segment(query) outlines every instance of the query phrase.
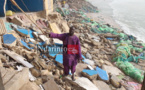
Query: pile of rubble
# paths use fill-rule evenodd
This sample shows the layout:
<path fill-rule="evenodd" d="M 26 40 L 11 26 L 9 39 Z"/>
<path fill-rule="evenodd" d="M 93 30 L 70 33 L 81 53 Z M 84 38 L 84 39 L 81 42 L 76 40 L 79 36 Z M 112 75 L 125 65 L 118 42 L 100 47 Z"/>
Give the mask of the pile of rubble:
<path fill-rule="evenodd" d="M 28 13 L 28 15 L 37 25 L 32 24 L 28 18 L 22 14 L 18 14 L 8 17 L 7 16 L 7 21 L 0 19 L 0 28 L 1 32 L 0 41 L 0 69 L 1 75 L 5 89 L 8 90 L 14 89 L 17 90 L 27 90 L 25 89 L 34 90 L 64 90 L 105 90 L 103 89 L 112 90 L 124 90 L 128 89 L 132 90 L 136 87 L 141 89 L 141 84 L 135 83 L 133 79 L 125 75 L 121 70 L 116 67 L 116 63 L 112 62 L 113 57 L 116 50 L 116 43 L 119 43 L 120 36 L 110 32 L 102 31 L 104 33 L 94 33 L 95 31 L 97 32 L 101 25 L 86 17 L 82 12 L 71 9 L 65 9 L 69 11 L 69 15 L 65 13 L 64 9 L 61 8 L 60 14 L 56 12 L 49 14 L 47 19 L 41 18 L 36 14 L 32 13 Z M 73 25 L 76 29 L 75 34 L 80 39 L 81 45 L 81 49 L 83 58 L 84 58 L 82 62 L 78 63 L 75 74 L 77 80 L 73 81 L 69 77 L 63 77 L 63 68 L 62 61 L 63 63 L 62 54 L 59 52 L 53 53 L 49 52 L 49 48 L 46 49 L 46 47 L 59 47 L 63 45 L 62 41 L 56 39 L 52 39 L 47 36 L 49 35 L 44 35 L 43 32 L 52 32 L 60 34 L 69 32 L 69 27 Z M 69 5 L 71 1 L 69 0 L 68 3 Z M 107 29 L 109 28 L 111 32 L 109 25 Z M 63 12 L 63 17 L 61 16 Z M 84 0 L 78 1 L 80 2 Z M 70 74 L 71 76 L 71 71 Z"/>

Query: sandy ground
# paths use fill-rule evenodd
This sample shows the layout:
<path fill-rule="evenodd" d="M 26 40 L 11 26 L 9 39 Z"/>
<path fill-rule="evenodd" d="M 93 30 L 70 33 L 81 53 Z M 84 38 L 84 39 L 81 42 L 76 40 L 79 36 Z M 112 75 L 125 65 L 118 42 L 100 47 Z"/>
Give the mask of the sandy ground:
<path fill-rule="evenodd" d="M 98 22 L 105 24 L 110 24 L 112 27 L 117 28 L 120 30 L 121 30 L 121 26 L 120 25 L 116 23 L 114 19 L 108 16 L 106 16 L 100 13 L 87 13 L 86 15 L 90 18 Z"/>

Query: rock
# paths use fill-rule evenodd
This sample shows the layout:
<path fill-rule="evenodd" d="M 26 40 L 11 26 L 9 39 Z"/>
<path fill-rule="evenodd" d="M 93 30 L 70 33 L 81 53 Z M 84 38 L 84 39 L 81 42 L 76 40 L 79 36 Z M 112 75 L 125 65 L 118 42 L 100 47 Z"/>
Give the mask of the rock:
<path fill-rule="evenodd" d="M 90 65 L 92 66 L 96 65 L 95 64 L 93 60 L 85 59 L 84 60 L 85 63 Z"/>
<path fill-rule="evenodd" d="M 99 60 L 99 62 L 102 66 L 104 63 L 104 62 L 101 58 L 101 60 Z"/>
<path fill-rule="evenodd" d="M 43 86 L 45 90 L 59 90 L 59 87 L 58 86 L 54 80 L 50 75 L 48 78 L 48 81 L 41 86 Z"/>
<path fill-rule="evenodd" d="M 92 57 L 88 52 L 86 55 L 86 58 L 91 59 L 92 59 Z"/>
<path fill-rule="evenodd" d="M 49 75 L 49 74 L 48 70 L 41 70 L 41 74 L 42 76 L 45 75 Z"/>
<path fill-rule="evenodd" d="M 56 69 L 55 73 L 56 75 L 60 75 L 60 73 L 58 69 Z"/>
<path fill-rule="evenodd" d="M 48 75 L 43 75 L 42 77 L 41 75 L 42 81 L 42 83 L 46 83 L 48 80 Z"/>
<path fill-rule="evenodd" d="M 97 76 L 97 71 L 93 70 L 89 70 L 85 69 L 81 72 L 84 77 L 86 77 L 91 80 L 96 80 L 98 75 Z"/>
<path fill-rule="evenodd" d="M 117 67 L 104 65 L 102 67 L 103 70 L 104 68 L 105 72 L 106 70 L 108 74 L 111 73 L 111 75 L 117 75 L 115 76 L 122 74 L 123 74 Z"/>
<path fill-rule="evenodd" d="M 86 48 L 88 48 L 88 44 L 85 43 L 82 45 Z"/>
<path fill-rule="evenodd" d="M 82 47 L 81 49 L 83 53 L 87 53 L 87 49 Z"/>
<path fill-rule="evenodd" d="M 28 82 L 28 83 L 21 87 L 19 90 L 41 90 L 41 89 L 36 83 L 32 82 Z"/>
<path fill-rule="evenodd" d="M 112 84 L 108 85 L 110 86 L 111 90 L 117 90 L 117 87 L 116 89 L 113 85 L 112 87 Z"/>
<path fill-rule="evenodd" d="M 44 60 L 45 59 L 40 59 L 42 60 L 38 60 L 38 62 L 43 69 L 47 69 L 47 66 Z"/>
<path fill-rule="evenodd" d="M 120 81 L 117 77 L 113 75 L 111 78 L 111 83 L 114 87 L 119 88 L 120 86 Z"/>
<path fill-rule="evenodd" d="M 37 32 L 33 32 L 32 35 L 36 38 L 38 38 L 38 36 Z"/>
<path fill-rule="evenodd" d="M 95 62 L 95 66 L 101 67 L 102 65 L 102 63 L 101 65 L 97 59 Z"/>
<path fill-rule="evenodd" d="M 66 89 L 62 88 L 59 84 L 59 90 L 64 90 Z"/>
<path fill-rule="evenodd" d="M 3 64 L 1 60 L 0 61 L 0 67 L 3 67 Z"/>
<path fill-rule="evenodd" d="M 111 90 L 111 87 L 110 89 L 109 85 L 102 81 L 99 80 L 95 81 L 97 80 L 93 80 L 93 83 L 97 86 L 99 90 Z"/>
<path fill-rule="evenodd" d="M 30 68 L 30 70 L 33 76 L 35 77 L 39 77 L 41 75 L 40 71 L 34 68 Z"/>
<path fill-rule="evenodd" d="M 35 81 L 37 85 L 41 85 L 43 83 L 42 78 L 38 77 L 40 78 L 36 78 L 38 79 Z"/>
<path fill-rule="evenodd" d="M 81 76 L 81 72 L 82 70 L 87 68 L 87 64 L 79 63 L 78 63 L 76 67 L 76 71 L 75 74 L 80 77 Z"/>
<path fill-rule="evenodd" d="M 122 85 L 121 88 L 116 89 L 118 90 L 126 90 Z M 132 90 L 133 90 L 133 89 L 132 88 Z"/>
<path fill-rule="evenodd" d="M 71 87 L 70 86 L 66 86 L 65 90 L 66 89 L 67 90 L 71 90 Z"/>
<path fill-rule="evenodd" d="M 48 70 L 51 71 L 52 70 L 52 66 L 51 65 L 47 65 Z"/>
<path fill-rule="evenodd" d="M 104 60 L 104 63 L 109 66 L 113 66 L 112 63 L 106 60 Z"/>
<path fill-rule="evenodd" d="M 60 70 L 60 75 L 63 75 L 64 73 L 64 71 L 62 70 Z"/>

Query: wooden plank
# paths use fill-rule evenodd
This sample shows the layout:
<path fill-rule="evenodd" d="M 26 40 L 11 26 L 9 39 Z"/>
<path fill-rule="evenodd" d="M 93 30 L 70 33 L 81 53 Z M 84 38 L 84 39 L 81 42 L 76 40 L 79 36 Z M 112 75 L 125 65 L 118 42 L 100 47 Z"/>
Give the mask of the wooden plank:
<path fill-rule="evenodd" d="M 20 63 L 29 68 L 35 67 L 33 65 L 26 61 L 24 57 L 21 56 L 14 52 L 7 50 L 0 50 L 0 52 L 7 54 L 9 56 L 19 63 Z"/>
<path fill-rule="evenodd" d="M 54 33 L 61 34 L 61 32 L 59 28 L 56 23 L 50 23 L 49 22 L 50 26 L 51 29 Z"/>

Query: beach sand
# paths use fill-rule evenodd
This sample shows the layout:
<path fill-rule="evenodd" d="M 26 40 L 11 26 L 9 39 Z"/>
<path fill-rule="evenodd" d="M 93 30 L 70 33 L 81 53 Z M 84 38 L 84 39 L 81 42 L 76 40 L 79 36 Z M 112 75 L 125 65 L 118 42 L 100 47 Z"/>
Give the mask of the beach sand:
<path fill-rule="evenodd" d="M 100 23 L 105 24 L 110 24 L 113 28 L 117 28 L 117 29 L 122 31 L 121 27 L 118 23 L 117 24 L 113 18 L 103 14 L 99 13 L 87 13 L 86 15 L 93 20 L 94 20 Z"/>

